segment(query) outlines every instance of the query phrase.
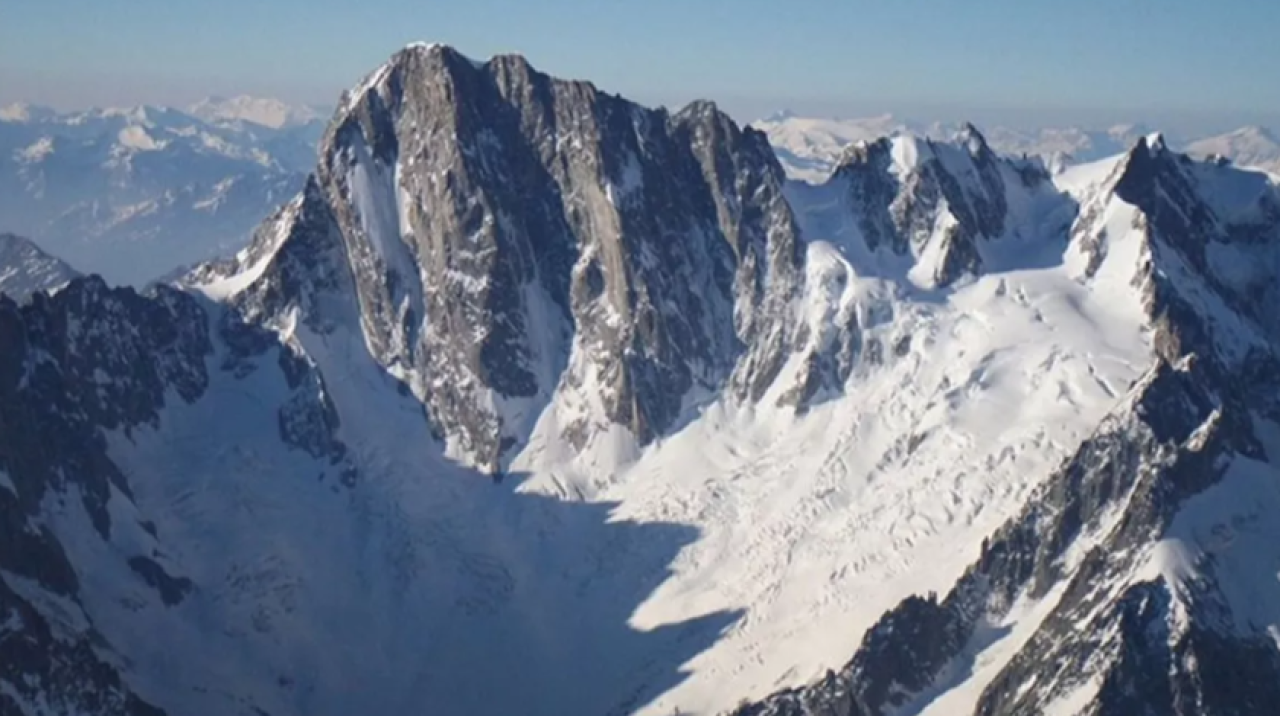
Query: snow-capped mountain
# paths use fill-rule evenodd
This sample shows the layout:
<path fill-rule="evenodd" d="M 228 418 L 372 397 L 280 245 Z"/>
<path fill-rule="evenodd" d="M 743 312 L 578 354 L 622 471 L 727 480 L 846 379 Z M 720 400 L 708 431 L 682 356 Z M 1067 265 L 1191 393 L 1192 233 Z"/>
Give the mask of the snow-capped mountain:
<path fill-rule="evenodd" d="M 15 103 L 0 108 L 0 121 L 11 122 L 20 122 L 43 121 L 53 118 L 57 113 L 50 108 L 26 103 Z"/>
<path fill-rule="evenodd" d="M 789 177 L 811 183 L 823 183 L 839 163 L 845 150 L 858 143 L 901 134 L 908 134 L 936 139 L 947 139 L 960 130 L 959 125 L 937 122 L 927 124 L 897 119 L 889 115 L 854 119 L 821 119 L 798 116 L 790 112 L 781 112 L 751 124 L 766 133 Z M 1048 127 L 1031 130 L 994 127 L 985 132 L 988 143 L 999 153 L 1011 156 L 1041 157 L 1055 170 L 1071 164 L 1087 163 L 1125 152 L 1140 138 L 1150 133 L 1151 129 L 1139 124 L 1122 124 L 1099 130 L 1070 127 Z M 1227 134 L 1184 140 L 1168 140 L 1196 158 L 1225 157 L 1239 165 L 1280 173 L 1280 145 L 1267 129 L 1247 127 Z"/>
<path fill-rule="evenodd" d="M 308 125 L 328 119 L 331 109 L 307 105 L 287 103 L 277 99 L 253 97 L 243 95 L 232 98 L 209 97 L 191 106 L 187 111 L 192 115 L 212 124 L 243 121 L 274 129 L 281 129 Z"/>
<path fill-rule="evenodd" d="M 0 527 L 19 548 L 0 551 L 0 704 L 19 713 L 217 714 L 476 713 L 581 714 L 759 713 L 950 714 L 1097 713 L 1268 714 L 1280 683 L 1277 595 L 1280 419 L 1273 302 L 1280 265 L 1280 191 L 1266 175 L 1177 155 L 1155 134 L 1109 159 L 1052 173 L 1040 158 L 1003 158 L 973 126 L 938 140 L 901 133 L 850 149 L 824 184 L 788 183 L 765 138 L 701 101 L 673 114 L 539 73 L 517 55 L 476 62 L 442 45 L 410 45 L 342 98 L 303 190 L 265 221 L 242 252 L 140 295 L 88 277 L 22 305 L 0 298 Z"/>
<path fill-rule="evenodd" d="M 318 123 L 276 130 L 245 122 L 210 124 L 178 110 L 154 107 L 96 110 L 66 114 L 14 105 L 0 117 L 0 228 L 27 236 L 43 247 L 69 259 L 86 271 L 102 274 L 112 281 L 140 284 L 181 265 L 188 265 L 240 248 L 261 218 L 298 190 L 315 157 L 315 143 L 323 125 Z"/>
<path fill-rule="evenodd" d="M 996 150 L 1007 155 L 1041 157 L 1055 167 L 1070 164 L 1087 163 L 1125 152 L 1144 136 L 1151 133 L 1150 128 L 1140 124 L 1119 124 L 1100 130 L 1085 129 L 1077 127 L 1049 127 L 1028 131 L 997 127 L 988 132 L 989 140 Z"/>
<path fill-rule="evenodd" d="M 824 119 L 798 116 L 789 111 L 783 111 L 752 123 L 753 127 L 765 133 L 789 177 L 819 184 L 829 176 L 846 148 L 857 143 L 900 134 L 929 134 L 929 128 L 899 120 L 891 115 L 853 119 Z"/>
<path fill-rule="evenodd" d="M 924 123 L 898 119 L 891 115 L 848 119 L 824 119 L 804 117 L 785 111 L 752 123 L 753 127 L 766 133 L 789 177 L 815 184 L 824 182 L 840 162 L 843 154 L 852 145 L 898 135 L 910 135 L 947 140 L 962 130 L 963 125 L 940 122 Z M 1007 155 L 1041 157 L 1054 166 L 1069 162 L 1087 162 L 1124 152 L 1149 131 L 1139 125 L 1118 125 L 1102 131 L 1092 131 L 1076 128 L 1044 128 L 1033 131 L 996 127 L 986 133 L 987 140 L 996 151 Z"/>
<path fill-rule="evenodd" d="M 1243 167 L 1256 167 L 1280 175 L 1280 142 L 1273 133 L 1264 128 L 1252 126 L 1221 135 L 1199 139 L 1187 145 L 1187 153 L 1202 158 L 1224 157 Z"/>
<path fill-rule="evenodd" d="M 11 234 L 0 233 L 0 292 L 22 302 L 36 291 L 54 291 L 63 287 L 80 274 L 65 262 L 45 252 L 27 239 Z"/>
<path fill-rule="evenodd" d="M 735 395 L 759 395 L 790 346 L 781 313 L 798 286 L 799 246 L 768 144 L 757 134 L 744 134 L 710 104 L 695 103 L 673 116 L 640 108 L 583 84 L 552 83 L 517 56 L 496 57 L 481 70 L 449 49 L 409 50 L 350 96 L 323 140 L 316 183 L 229 266 L 199 275 L 196 287 L 220 298 L 250 275 L 256 282 L 237 298 L 254 320 L 278 322 L 299 296 L 273 268 L 299 222 L 333 222 L 325 231 L 344 238 L 354 283 L 336 290 L 360 297 L 359 312 L 373 356 L 423 402 L 451 457 L 490 472 L 503 467 L 543 421 L 554 437 L 582 448 L 615 424 L 642 446 L 680 421 L 687 397 L 732 383 Z M 467 104 L 449 99 L 461 92 Z"/>

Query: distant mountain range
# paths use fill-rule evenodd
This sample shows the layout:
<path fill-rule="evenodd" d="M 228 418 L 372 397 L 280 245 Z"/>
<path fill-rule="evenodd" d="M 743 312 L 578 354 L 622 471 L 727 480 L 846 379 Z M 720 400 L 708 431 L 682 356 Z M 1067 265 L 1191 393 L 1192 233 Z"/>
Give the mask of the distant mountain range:
<path fill-rule="evenodd" d="M 233 251 L 246 242 L 254 225 L 300 189 L 306 172 L 314 165 L 316 144 L 324 126 L 322 109 L 298 107 L 276 101 L 242 98 L 204 100 L 186 111 L 154 106 L 61 113 L 45 107 L 14 105 L 0 109 L 0 229 L 29 237 L 40 246 L 114 282 L 141 284 L 173 269 Z"/>
<path fill-rule="evenodd" d="M 45 252 L 29 240 L 10 234 L 0 233 L 0 293 L 18 301 L 26 300 L 32 293 L 39 291 L 57 291 L 80 274 L 65 262 Z"/>
<path fill-rule="evenodd" d="M 849 145 L 886 136 L 912 135 L 948 140 L 961 130 L 960 125 L 940 122 L 927 123 L 901 119 L 890 115 L 848 119 L 825 119 L 799 116 L 787 110 L 752 123 L 753 127 L 765 132 L 790 177 L 816 183 L 827 179 Z M 1153 129 L 1142 124 L 1123 124 L 1101 129 L 1074 127 L 1049 127 L 1032 130 L 993 127 L 986 130 L 986 138 L 994 151 L 1011 156 L 1025 155 L 1043 157 L 1051 168 L 1061 168 L 1070 164 L 1092 161 L 1127 151 L 1141 137 L 1151 133 Z M 1198 158 L 1225 157 L 1240 166 L 1280 173 L 1280 140 L 1266 128 L 1246 127 L 1226 134 L 1203 137 L 1165 136 L 1171 145 Z"/>
<path fill-rule="evenodd" d="M 332 111 L 331 107 L 290 104 L 277 99 L 252 97 L 243 95 L 231 98 L 209 97 L 191 106 L 187 111 L 192 115 L 211 123 L 243 121 L 275 129 L 303 126 L 326 121 Z"/>

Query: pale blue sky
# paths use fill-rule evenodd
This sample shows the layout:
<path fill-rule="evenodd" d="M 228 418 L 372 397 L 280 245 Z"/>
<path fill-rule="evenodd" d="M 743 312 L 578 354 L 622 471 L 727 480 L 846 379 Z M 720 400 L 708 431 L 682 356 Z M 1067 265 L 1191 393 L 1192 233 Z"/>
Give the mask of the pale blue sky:
<path fill-rule="evenodd" d="M 1154 121 L 1175 117 L 1219 117 L 1229 122 L 1280 119 L 1280 0 L 632 0 L 92 0 L 0 0 L 0 102 L 24 100 L 65 107 L 143 102 L 185 104 L 207 94 L 255 93 L 325 103 L 412 39 L 446 42 L 477 58 L 518 50 L 542 69 L 563 76 L 592 78 L 601 87 L 649 102 L 677 105 L 696 97 L 711 97 L 740 115 L 754 116 L 782 107 L 824 115 L 893 112 L 927 119 L 942 115 L 1085 116 Z"/>

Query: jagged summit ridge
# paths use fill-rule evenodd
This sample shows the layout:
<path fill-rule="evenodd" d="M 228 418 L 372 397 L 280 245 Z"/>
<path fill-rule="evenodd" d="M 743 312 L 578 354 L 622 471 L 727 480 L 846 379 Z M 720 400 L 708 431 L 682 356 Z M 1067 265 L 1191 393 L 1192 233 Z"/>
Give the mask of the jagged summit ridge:
<path fill-rule="evenodd" d="M 437 429 L 460 459 L 496 469 L 512 445 L 527 441 L 548 407 L 557 433 L 579 447 L 610 424 L 623 427 L 642 445 L 675 423 L 688 393 L 726 388 L 743 397 L 760 397 L 786 358 L 788 313 L 800 282 L 800 242 L 782 191 L 783 176 L 762 134 L 740 129 L 709 103 L 696 103 L 675 114 L 641 108 L 584 82 L 558 81 L 536 71 L 521 55 L 501 55 L 479 65 L 446 45 L 413 45 L 401 51 L 351 91 L 325 135 L 313 198 L 328 203 L 351 271 L 362 331 L 375 356 L 423 401 Z M 255 301 L 251 284 L 241 300 Z"/>
<path fill-rule="evenodd" d="M 913 284 L 942 289 L 965 277 L 1025 260 L 1027 256 L 1002 258 L 1002 246 L 1017 246 L 1022 253 L 1042 251 L 1052 230 L 1039 224 L 1055 205 L 1066 205 L 1050 182 L 1047 170 L 1036 160 L 1016 160 L 997 156 L 977 128 L 967 124 L 950 142 L 905 133 L 853 145 L 846 150 L 830 178 L 819 186 L 793 181 L 789 194 L 816 238 L 848 237 L 842 244 L 856 253 L 884 257 L 876 262 L 903 262 Z"/>
<path fill-rule="evenodd" d="M 1257 546 L 1277 529 L 1271 520 L 1258 518 L 1254 500 L 1276 505 L 1275 389 L 1280 377 L 1273 321 L 1258 301 L 1272 290 L 1262 275 L 1272 275 L 1280 232 L 1276 185 L 1261 174 L 1188 159 L 1154 135 L 1140 138 L 1125 155 L 1066 171 L 1052 180 L 1076 207 L 1061 258 L 1066 273 L 1125 312 L 1150 335 L 1155 364 L 1137 379 L 1077 451 L 1028 499 L 1023 510 L 983 542 L 977 559 L 942 597 L 932 593 L 908 597 L 869 628 L 848 664 L 803 688 L 789 689 L 734 711 L 743 715 L 825 716 L 829 715 L 1078 713 L 1263 714 L 1271 708 L 1280 661 L 1274 642 L 1275 610 L 1262 614 L 1249 594 L 1260 594 L 1245 566 L 1263 562 Z"/>

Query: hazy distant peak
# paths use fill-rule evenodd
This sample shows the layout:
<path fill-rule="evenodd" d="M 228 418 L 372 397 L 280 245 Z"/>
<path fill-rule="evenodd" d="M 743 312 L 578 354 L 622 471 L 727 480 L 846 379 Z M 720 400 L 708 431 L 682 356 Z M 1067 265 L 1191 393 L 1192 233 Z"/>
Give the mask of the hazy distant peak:
<path fill-rule="evenodd" d="M 22 102 L 18 102 L 0 108 L 0 121 L 22 123 L 41 120 L 55 114 L 54 110 L 47 107 Z"/>
<path fill-rule="evenodd" d="M 10 233 L 0 233 L 0 293 L 19 301 L 25 300 L 33 293 L 40 291 L 56 291 L 78 276 L 78 272 L 65 262 L 46 252 L 29 240 Z"/>
<path fill-rule="evenodd" d="M 1227 133 L 1200 139 L 1190 143 L 1187 147 L 1188 154 L 1199 157 L 1217 156 L 1229 158 L 1238 165 L 1263 169 L 1275 173 L 1280 173 L 1280 142 L 1270 130 L 1257 126 L 1246 126 Z"/>
<path fill-rule="evenodd" d="M 191 106 L 188 110 L 192 115 L 209 122 L 230 121 L 246 121 L 275 129 L 304 125 L 323 118 L 324 113 L 318 108 L 309 105 L 291 104 L 275 98 L 261 98 L 244 95 L 228 98 L 211 96 Z"/>

